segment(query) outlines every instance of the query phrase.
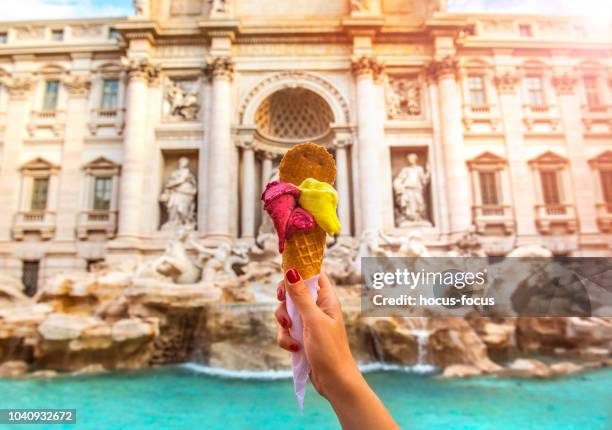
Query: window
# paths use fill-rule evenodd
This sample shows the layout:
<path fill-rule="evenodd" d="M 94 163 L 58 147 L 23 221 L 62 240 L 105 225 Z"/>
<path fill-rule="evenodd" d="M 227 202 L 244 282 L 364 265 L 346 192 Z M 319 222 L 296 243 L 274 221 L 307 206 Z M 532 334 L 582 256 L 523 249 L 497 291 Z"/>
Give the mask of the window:
<path fill-rule="evenodd" d="M 483 172 L 479 172 L 479 180 L 481 195 L 481 201 L 483 205 L 500 205 L 498 190 L 497 176 L 495 172 Z"/>
<path fill-rule="evenodd" d="M 519 33 L 521 37 L 530 37 L 533 35 L 531 25 L 527 24 L 523 24 L 519 25 Z"/>
<path fill-rule="evenodd" d="M 542 187 L 543 199 L 543 203 L 546 205 L 557 205 L 561 204 L 561 198 L 558 179 L 558 171 L 541 171 L 540 174 Z"/>
<path fill-rule="evenodd" d="M 93 210 L 98 211 L 106 211 L 110 210 L 111 205 L 112 189 L 112 177 L 96 177 L 94 184 L 94 191 Z"/>
<path fill-rule="evenodd" d="M 0 32 L 0 44 L 4 44 L 8 43 L 8 33 L 6 32 Z"/>
<path fill-rule="evenodd" d="M 592 108 L 601 106 L 601 102 L 598 91 L 598 82 L 596 76 L 585 76 L 584 79 L 585 92 L 586 96 L 587 105 Z"/>
<path fill-rule="evenodd" d="M 484 85 L 484 80 L 482 76 L 468 76 L 468 86 L 470 97 L 470 101 L 471 105 L 479 106 L 486 105 L 486 95 Z"/>
<path fill-rule="evenodd" d="M 64 31 L 59 29 L 57 30 L 52 30 L 51 35 L 51 40 L 54 41 L 63 41 L 64 37 Z"/>
<path fill-rule="evenodd" d="M 43 103 L 43 111 L 52 111 L 56 110 L 58 101 L 59 85 L 59 81 L 55 80 L 45 82 L 45 89 Z"/>
<path fill-rule="evenodd" d="M 608 205 L 612 205 L 612 170 L 601 170 L 600 173 L 601 184 L 604 203 Z"/>
<path fill-rule="evenodd" d="M 24 261 L 23 264 L 22 278 L 22 282 L 25 288 L 25 294 L 30 297 L 34 296 L 37 291 L 39 272 L 39 261 Z"/>
<path fill-rule="evenodd" d="M 42 211 L 46 210 L 47 202 L 48 190 L 49 182 L 49 178 L 33 178 L 32 188 L 31 203 L 30 209 L 33 211 Z"/>
<path fill-rule="evenodd" d="M 108 36 L 109 39 L 112 40 L 119 40 L 120 34 L 119 36 L 119 32 L 115 29 L 109 29 Z"/>
<path fill-rule="evenodd" d="M 545 101 L 543 89 L 542 81 L 541 77 L 537 76 L 528 76 L 525 80 L 525 84 L 527 89 L 528 95 L 528 101 L 531 106 L 541 106 L 545 105 Z"/>
<path fill-rule="evenodd" d="M 101 108 L 110 110 L 112 109 L 116 109 L 118 105 L 118 97 L 119 83 L 117 79 L 105 79 L 103 83 L 103 91 L 101 104 Z"/>

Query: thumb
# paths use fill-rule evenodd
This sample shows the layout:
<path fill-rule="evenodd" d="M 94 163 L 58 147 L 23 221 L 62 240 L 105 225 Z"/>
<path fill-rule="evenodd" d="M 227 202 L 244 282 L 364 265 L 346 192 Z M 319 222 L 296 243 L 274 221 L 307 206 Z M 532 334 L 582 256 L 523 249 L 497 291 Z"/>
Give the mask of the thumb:
<path fill-rule="evenodd" d="M 311 296 L 304 282 L 299 273 L 296 269 L 289 269 L 285 274 L 285 284 L 286 290 L 294 304 L 302 319 L 304 320 L 315 314 L 319 310 L 315 302 Z"/>

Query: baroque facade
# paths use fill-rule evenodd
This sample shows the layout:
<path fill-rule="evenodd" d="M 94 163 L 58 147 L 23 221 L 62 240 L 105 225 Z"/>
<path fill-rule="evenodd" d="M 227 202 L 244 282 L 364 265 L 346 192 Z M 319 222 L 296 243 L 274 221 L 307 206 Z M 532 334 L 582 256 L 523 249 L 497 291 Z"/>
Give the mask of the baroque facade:
<path fill-rule="evenodd" d="M 455 14 L 446 12 L 444 1 L 426 0 L 247 0 L 137 0 L 133 18 L 0 23 L 0 271 L 31 281 L 65 271 L 85 270 L 89 264 L 104 259 L 112 261 L 162 254 L 173 224 L 187 225 L 209 244 L 231 241 L 254 244 L 263 221 L 259 196 L 283 153 L 297 142 L 314 141 L 326 146 L 337 160 L 342 235 L 360 237 L 372 230 L 391 236 L 407 236 L 417 229 L 430 250 L 447 251 L 467 231 L 479 233 L 487 255 L 503 255 L 521 245 L 540 245 L 560 255 L 612 255 L 612 40 L 609 34 L 597 34 L 583 21 L 563 17 Z"/>

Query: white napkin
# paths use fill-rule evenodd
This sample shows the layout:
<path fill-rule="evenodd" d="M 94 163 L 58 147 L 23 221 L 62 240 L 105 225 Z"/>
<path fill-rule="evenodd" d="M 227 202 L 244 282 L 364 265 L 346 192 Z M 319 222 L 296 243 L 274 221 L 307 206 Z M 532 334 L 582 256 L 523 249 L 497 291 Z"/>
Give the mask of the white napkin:
<path fill-rule="evenodd" d="M 295 394 L 301 411 L 303 411 L 306 385 L 309 375 L 310 367 L 304 350 L 303 335 L 303 324 L 298 311 L 289 294 L 287 292 L 286 301 L 287 311 L 292 323 L 290 330 L 291 337 L 297 341 L 300 345 L 300 350 L 292 354 L 292 366 Z M 304 281 L 312 299 L 316 302 L 319 288 L 318 281 L 320 275 L 316 275 Z"/>

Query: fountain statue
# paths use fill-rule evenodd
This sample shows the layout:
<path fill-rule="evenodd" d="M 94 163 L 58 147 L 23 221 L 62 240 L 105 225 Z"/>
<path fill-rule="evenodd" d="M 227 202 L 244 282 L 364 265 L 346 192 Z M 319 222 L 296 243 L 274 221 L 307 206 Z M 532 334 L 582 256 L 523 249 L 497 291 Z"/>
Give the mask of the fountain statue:
<path fill-rule="evenodd" d="M 418 231 L 410 231 L 407 236 L 394 237 L 386 235 L 382 232 L 379 233 L 380 236 L 387 244 L 392 245 L 399 246 L 398 252 L 394 253 L 387 250 L 387 256 L 404 257 L 429 257 L 431 255 L 426 247 L 422 242 L 422 234 Z"/>
<path fill-rule="evenodd" d="M 395 206 L 396 222 L 399 227 L 405 227 L 421 223 L 427 223 L 427 207 L 424 195 L 426 187 L 430 179 L 430 173 L 427 167 L 424 168 L 418 164 L 418 156 L 412 153 L 407 156 L 408 166 L 402 168 L 393 181 L 393 187 L 395 198 Z"/>
<path fill-rule="evenodd" d="M 185 228 L 180 228 L 176 230 L 176 237 L 168 242 L 164 255 L 150 262 L 145 263 L 138 268 L 135 274 L 136 278 L 146 279 L 147 278 L 156 279 L 174 284 L 192 284 L 197 283 L 200 279 L 200 269 L 191 259 L 187 254 L 186 245 L 189 235 L 189 230 Z"/>
<path fill-rule="evenodd" d="M 194 229 L 195 225 L 195 199 L 197 192 L 196 178 L 189 169 L 189 160 L 185 157 L 180 157 L 178 168 L 171 173 L 165 185 L 159 200 L 165 205 L 168 216 L 168 221 L 162 226 L 162 230 L 173 230 L 180 227 L 184 227 L 188 229 Z"/>

